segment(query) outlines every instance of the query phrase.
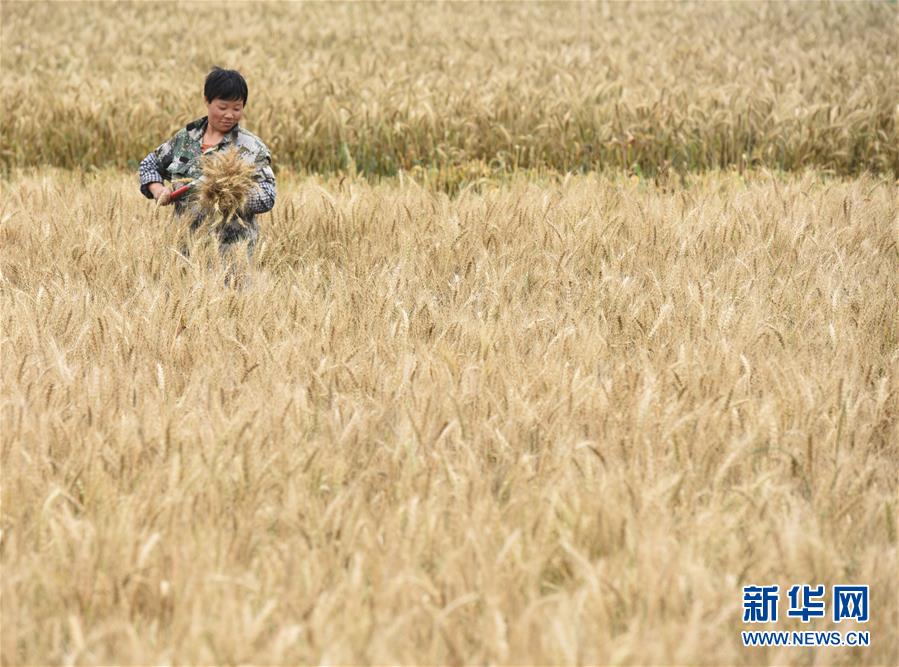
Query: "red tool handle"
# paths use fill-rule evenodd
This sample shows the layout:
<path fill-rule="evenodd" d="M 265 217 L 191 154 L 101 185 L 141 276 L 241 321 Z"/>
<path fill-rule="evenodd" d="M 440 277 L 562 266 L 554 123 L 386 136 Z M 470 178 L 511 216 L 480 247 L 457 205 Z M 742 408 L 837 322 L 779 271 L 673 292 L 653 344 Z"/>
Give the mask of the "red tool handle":
<path fill-rule="evenodd" d="M 190 190 L 192 184 L 188 184 L 180 187 L 172 192 L 170 196 L 170 200 L 173 201 L 178 199 L 184 195 Z"/>

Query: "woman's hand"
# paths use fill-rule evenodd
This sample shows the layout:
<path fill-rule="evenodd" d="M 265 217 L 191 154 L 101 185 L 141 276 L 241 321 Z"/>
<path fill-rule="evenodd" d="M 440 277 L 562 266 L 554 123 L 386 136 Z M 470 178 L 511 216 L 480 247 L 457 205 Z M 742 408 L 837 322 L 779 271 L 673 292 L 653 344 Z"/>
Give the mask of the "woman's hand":
<path fill-rule="evenodd" d="M 158 206 L 165 206 L 171 204 L 171 198 L 172 190 L 161 183 L 152 183 L 149 185 L 149 189 L 154 198 Z"/>

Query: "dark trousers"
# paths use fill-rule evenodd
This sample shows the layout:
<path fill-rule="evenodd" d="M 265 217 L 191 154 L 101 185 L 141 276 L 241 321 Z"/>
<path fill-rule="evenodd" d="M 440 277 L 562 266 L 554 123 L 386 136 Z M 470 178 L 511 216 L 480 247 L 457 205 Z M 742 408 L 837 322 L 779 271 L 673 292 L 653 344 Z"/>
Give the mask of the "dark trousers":
<path fill-rule="evenodd" d="M 199 214 L 195 214 L 189 228 L 190 238 L 197 233 L 207 232 L 217 238 L 219 255 L 226 266 L 226 275 L 225 282 L 228 286 L 237 275 L 236 258 L 233 254 L 241 244 L 246 243 L 247 265 L 251 267 L 258 234 L 258 224 L 253 218 L 248 222 L 240 219 L 235 216 L 229 220 L 213 226 L 204 225 L 207 221 L 206 216 Z M 185 241 L 181 246 L 180 253 L 185 259 L 190 257 L 189 243 Z M 248 279 L 244 278 L 244 282 L 249 283 Z"/>
<path fill-rule="evenodd" d="M 258 236 L 258 224 L 254 217 L 247 221 L 233 215 L 227 220 L 214 225 L 204 225 L 208 220 L 208 215 L 189 210 L 185 208 L 181 209 L 176 208 L 176 213 L 179 217 L 186 216 L 193 217 L 189 229 L 191 238 L 205 226 L 210 233 L 218 238 L 220 255 L 224 257 L 229 253 L 236 244 L 246 242 L 248 260 L 252 260 L 255 246 Z M 186 243 L 181 246 L 181 252 L 185 257 L 189 257 L 189 250 Z"/>

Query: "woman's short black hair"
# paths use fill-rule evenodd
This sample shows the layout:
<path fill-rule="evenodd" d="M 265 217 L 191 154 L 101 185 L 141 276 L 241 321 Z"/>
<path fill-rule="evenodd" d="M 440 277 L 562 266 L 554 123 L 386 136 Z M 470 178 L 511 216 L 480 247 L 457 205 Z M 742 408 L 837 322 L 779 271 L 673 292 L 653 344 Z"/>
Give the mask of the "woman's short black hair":
<path fill-rule="evenodd" d="M 215 66 L 206 77 L 204 88 L 204 96 L 207 102 L 212 102 L 215 98 L 230 101 L 242 100 L 245 106 L 248 98 L 248 88 L 245 79 L 238 71 L 225 69 Z"/>

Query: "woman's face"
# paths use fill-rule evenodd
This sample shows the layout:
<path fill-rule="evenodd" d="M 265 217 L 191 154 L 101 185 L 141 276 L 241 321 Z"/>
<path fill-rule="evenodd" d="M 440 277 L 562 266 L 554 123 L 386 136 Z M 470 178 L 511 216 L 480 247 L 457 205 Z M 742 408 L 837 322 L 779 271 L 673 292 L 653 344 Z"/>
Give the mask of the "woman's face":
<path fill-rule="evenodd" d="M 210 126 L 216 131 L 222 133 L 227 133 L 241 120 L 244 108 L 244 104 L 242 100 L 225 100 L 216 98 L 211 101 L 207 101 L 208 118 Z"/>

